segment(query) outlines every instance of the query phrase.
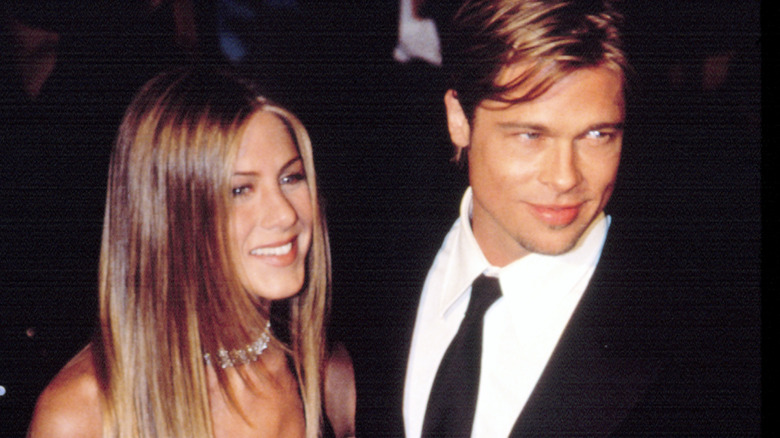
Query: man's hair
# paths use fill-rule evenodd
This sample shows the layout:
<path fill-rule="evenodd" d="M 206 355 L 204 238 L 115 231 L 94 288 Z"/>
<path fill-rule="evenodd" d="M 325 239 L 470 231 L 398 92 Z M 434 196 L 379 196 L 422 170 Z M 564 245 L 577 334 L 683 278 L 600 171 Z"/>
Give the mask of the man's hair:
<path fill-rule="evenodd" d="M 445 51 L 444 62 L 450 77 L 449 88 L 453 89 L 469 121 L 473 119 L 474 109 L 485 99 L 516 103 L 532 100 L 542 94 L 563 77 L 580 68 L 604 65 L 624 73 L 628 70 L 628 62 L 622 49 L 618 27 L 621 17 L 608 0 L 469 0 L 455 14 L 451 32 L 445 38 Z M 522 70 L 522 74 L 506 83 L 496 83 L 503 68 L 518 64 L 527 64 L 528 68 Z M 521 96 L 507 98 L 507 94 L 522 86 L 527 91 Z"/>

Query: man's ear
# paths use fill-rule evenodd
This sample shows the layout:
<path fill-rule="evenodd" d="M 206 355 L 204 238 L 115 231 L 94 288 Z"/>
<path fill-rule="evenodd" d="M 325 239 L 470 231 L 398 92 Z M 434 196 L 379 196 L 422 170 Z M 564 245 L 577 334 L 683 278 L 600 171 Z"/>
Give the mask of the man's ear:
<path fill-rule="evenodd" d="M 465 114 L 454 90 L 450 89 L 445 93 L 444 100 L 446 110 L 448 127 L 452 143 L 460 150 L 469 146 L 470 140 L 470 127 L 469 122 Z"/>

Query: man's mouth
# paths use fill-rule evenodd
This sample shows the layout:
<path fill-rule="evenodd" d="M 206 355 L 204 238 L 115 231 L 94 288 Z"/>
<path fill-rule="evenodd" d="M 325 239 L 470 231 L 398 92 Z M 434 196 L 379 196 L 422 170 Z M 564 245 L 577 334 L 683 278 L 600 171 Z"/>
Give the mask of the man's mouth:
<path fill-rule="evenodd" d="M 548 206 L 534 205 L 533 209 L 538 218 L 550 225 L 555 226 L 564 226 L 568 225 L 574 221 L 580 212 L 581 205 L 568 206 Z"/>

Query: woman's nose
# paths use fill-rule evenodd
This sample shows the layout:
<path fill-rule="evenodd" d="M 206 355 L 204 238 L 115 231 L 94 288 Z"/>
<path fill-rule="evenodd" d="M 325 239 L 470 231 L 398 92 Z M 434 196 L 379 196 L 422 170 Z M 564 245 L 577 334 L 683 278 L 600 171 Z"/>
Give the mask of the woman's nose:
<path fill-rule="evenodd" d="M 278 188 L 273 190 L 268 190 L 265 196 L 261 197 L 265 200 L 260 207 L 262 211 L 261 225 L 265 228 L 270 229 L 279 228 L 283 229 L 288 228 L 294 224 L 297 219 L 297 214 L 293 206 L 282 191 Z"/>

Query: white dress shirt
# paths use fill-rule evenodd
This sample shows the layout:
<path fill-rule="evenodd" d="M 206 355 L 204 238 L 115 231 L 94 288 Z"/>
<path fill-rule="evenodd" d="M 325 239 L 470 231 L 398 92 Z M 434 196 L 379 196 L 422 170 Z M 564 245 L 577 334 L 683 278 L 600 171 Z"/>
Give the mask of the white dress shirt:
<path fill-rule="evenodd" d="M 406 437 L 420 437 L 430 391 L 442 357 L 458 329 L 467 307 L 471 291 L 471 283 L 482 273 L 499 278 L 503 296 L 486 312 L 484 325 L 480 383 L 472 433 L 473 437 L 500 437 L 509 435 L 519 414 L 530 396 L 564 329 L 584 292 L 597 264 L 605 240 L 610 219 L 601 213 L 585 232 L 575 248 L 563 255 L 551 256 L 532 253 L 502 268 L 491 266 L 483 254 L 473 235 L 470 224 L 472 195 L 470 187 L 464 194 L 459 217 L 444 240 L 425 281 L 416 319 L 405 382 L 403 410 Z"/>

